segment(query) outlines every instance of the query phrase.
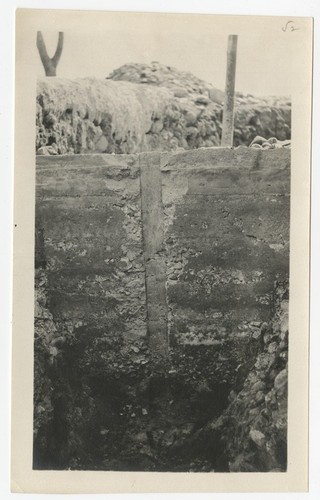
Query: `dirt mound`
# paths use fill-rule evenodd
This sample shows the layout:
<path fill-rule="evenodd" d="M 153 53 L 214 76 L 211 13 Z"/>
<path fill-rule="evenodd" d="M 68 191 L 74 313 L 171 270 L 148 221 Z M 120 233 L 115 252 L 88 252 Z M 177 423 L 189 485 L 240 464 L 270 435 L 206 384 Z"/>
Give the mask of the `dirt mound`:
<path fill-rule="evenodd" d="M 181 71 L 170 66 L 163 65 L 158 62 L 152 62 L 151 65 L 130 63 L 122 66 L 111 73 L 107 78 L 116 81 L 129 81 L 133 83 L 147 84 L 169 88 L 174 92 L 175 97 L 185 97 L 188 95 L 197 93 L 201 95 L 210 94 L 210 99 L 214 102 L 221 104 L 224 99 L 224 93 L 220 90 L 215 88 L 211 85 L 198 78 L 189 72 Z"/>
<path fill-rule="evenodd" d="M 57 78 L 45 78 L 38 81 L 37 96 L 37 126 L 36 149 L 38 154 L 65 154 L 99 152 L 112 153 L 131 153 L 144 151 L 161 150 L 166 151 L 220 146 L 224 93 L 189 73 L 180 71 L 153 62 L 150 66 L 139 64 L 127 64 L 116 70 L 106 79 L 85 78 L 72 80 Z M 289 140 L 291 133 L 291 102 L 285 98 L 256 98 L 238 93 L 236 97 L 234 145 L 248 145 L 258 135 L 268 138 L 275 137 L 279 140 Z"/>

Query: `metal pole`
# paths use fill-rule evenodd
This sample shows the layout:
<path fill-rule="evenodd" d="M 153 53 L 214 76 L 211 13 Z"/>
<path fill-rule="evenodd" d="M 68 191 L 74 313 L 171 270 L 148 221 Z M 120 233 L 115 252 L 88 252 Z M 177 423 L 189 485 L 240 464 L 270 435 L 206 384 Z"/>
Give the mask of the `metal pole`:
<path fill-rule="evenodd" d="M 226 77 L 225 96 L 223 116 L 222 136 L 221 143 L 221 147 L 233 147 L 233 137 L 234 115 L 234 106 L 235 84 L 236 65 L 237 53 L 237 43 L 238 35 L 229 35 L 228 38 L 227 63 Z"/>

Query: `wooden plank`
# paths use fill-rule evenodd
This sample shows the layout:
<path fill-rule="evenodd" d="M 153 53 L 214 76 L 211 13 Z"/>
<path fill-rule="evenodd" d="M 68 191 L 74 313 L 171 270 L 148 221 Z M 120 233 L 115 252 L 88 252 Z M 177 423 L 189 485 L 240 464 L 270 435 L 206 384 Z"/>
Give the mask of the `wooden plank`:
<path fill-rule="evenodd" d="M 165 373 L 167 369 L 169 352 L 168 347 L 167 316 L 166 287 L 165 288 L 166 276 L 166 266 L 164 258 L 163 239 L 164 239 L 163 218 L 162 195 L 160 164 L 160 153 L 143 153 L 139 155 L 140 163 L 141 208 L 142 216 L 143 238 L 145 261 L 146 285 L 147 307 L 147 329 L 149 338 L 149 342 L 154 371 L 161 373 Z"/>

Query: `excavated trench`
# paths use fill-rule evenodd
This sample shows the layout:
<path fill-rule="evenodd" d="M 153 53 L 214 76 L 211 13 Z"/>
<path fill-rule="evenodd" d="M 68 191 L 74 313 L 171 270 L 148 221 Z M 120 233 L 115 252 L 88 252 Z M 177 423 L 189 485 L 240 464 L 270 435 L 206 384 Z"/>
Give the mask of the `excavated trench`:
<path fill-rule="evenodd" d="M 124 377 L 111 379 L 101 375 L 88 379 L 80 384 L 67 353 L 60 363 L 65 366 L 64 371 L 58 363 L 56 373 L 52 373 L 50 380 L 54 388 L 51 398 L 53 409 L 52 419 L 45 432 L 40 432 L 34 443 L 34 468 L 61 470 L 69 468 L 86 470 L 169 471 L 207 471 L 211 470 L 225 471 L 229 468 L 218 433 L 211 433 L 210 438 L 205 437 L 192 438 L 210 421 L 215 420 L 228 405 L 229 386 L 222 382 L 204 390 L 196 390 L 175 377 L 153 377 L 140 381 Z"/>
<path fill-rule="evenodd" d="M 205 346 L 198 346 L 198 356 L 203 360 L 201 375 L 189 361 L 195 358 L 195 352 L 191 347 L 178 356 L 172 351 L 172 368 L 166 376 L 152 374 L 147 367 L 131 375 L 118 372 L 114 367 L 106 373 L 92 363 L 88 366 L 80 364 L 91 339 L 90 332 L 86 331 L 60 346 L 59 352 L 54 361 L 48 357 L 53 348 L 38 336 L 35 341 L 36 374 L 35 381 L 35 414 L 34 469 L 81 470 L 228 472 L 241 455 L 245 456 L 239 470 L 281 470 L 286 468 L 286 444 L 285 431 L 275 442 L 271 457 L 256 444 L 250 437 L 250 432 L 256 427 L 274 439 L 275 428 L 279 434 L 279 422 L 283 428 L 286 411 L 285 401 L 277 397 L 277 381 L 286 370 L 287 356 L 287 327 L 286 322 L 287 284 L 281 284 L 273 320 L 263 325 L 257 338 L 236 347 L 237 357 L 242 350 L 243 363 L 236 366 L 231 356 L 226 363 L 226 371 L 214 374 L 214 353 Z M 122 346 L 112 343 L 109 361 L 114 363 L 114 353 Z M 286 396 L 286 380 L 280 386 L 280 397 Z M 50 317 L 50 313 L 43 311 L 43 317 Z M 180 364 L 182 357 L 186 359 L 185 365 Z M 239 443 L 243 444 L 243 449 L 238 450 Z M 52 330 L 57 329 L 52 322 Z"/>
<path fill-rule="evenodd" d="M 250 472 L 286 471 L 288 324 L 288 303 L 290 150 L 257 151 L 245 148 L 237 150 L 206 149 L 179 153 L 131 155 L 81 155 L 38 157 L 37 170 L 35 309 L 34 446 L 33 464 L 35 469 Z M 161 191 L 155 213 L 155 198 L 140 200 L 145 181 Z M 164 211 L 162 231 L 147 214 L 155 214 L 158 222 L 159 209 Z M 141 182 L 141 168 L 155 169 L 159 178 L 148 176 Z M 166 270 L 157 276 L 155 269 Z M 154 227 L 159 239 L 153 238 Z"/>

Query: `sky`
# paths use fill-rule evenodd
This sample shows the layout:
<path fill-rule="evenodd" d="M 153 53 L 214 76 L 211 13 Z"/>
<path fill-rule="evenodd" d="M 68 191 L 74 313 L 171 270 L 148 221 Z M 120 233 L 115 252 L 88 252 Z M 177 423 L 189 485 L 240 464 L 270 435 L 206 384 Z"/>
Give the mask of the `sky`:
<path fill-rule="evenodd" d="M 91 23 L 89 14 L 83 13 L 82 17 L 73 19 L 53 19 L 44 26 L 36 27 L 42 31 L 49 55 L 54 55 L 59 30 L 65 33 L 64 48 L 56 76 L 71 78 L 91 76 L 103 78 L 122 65 L 130 62 L 150 64 L 153 60 L 191 73 L 224 91 L 225 81 L 228 34 L 238 34 L 237 68 L 236 75 L 236 90 L 255 95 L 291 95 L 291 80 L 294 73 L 298 74 L 293 67 L 292 40 L 299 31 L 283 30 L 288 19 L 282 18 L 252 18 L 249 24 L 246 16 L 235 17 L 231 16 L 222 17 L 205 15 L 195 16 L 144 15 L 119 13 L 111 17 L 103 17 L 97 22 Z M 38 56 L 35 69 L 38 76 L 45 74 Z M 34 42 L 33 51 L 37 50 Z"/>

